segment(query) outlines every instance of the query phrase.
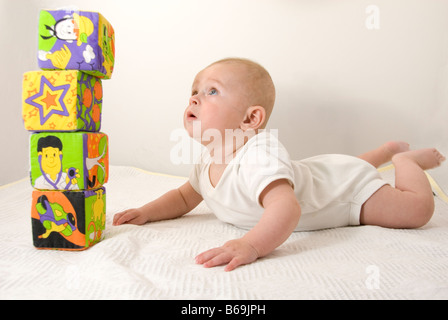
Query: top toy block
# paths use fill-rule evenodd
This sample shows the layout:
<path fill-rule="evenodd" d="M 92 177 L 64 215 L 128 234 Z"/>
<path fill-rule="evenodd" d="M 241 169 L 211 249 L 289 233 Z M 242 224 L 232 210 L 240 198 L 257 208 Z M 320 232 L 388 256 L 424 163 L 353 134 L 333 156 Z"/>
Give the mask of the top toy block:
<path fill-rule="evenodd" d="M 40 69 L 47 70 L 64 69 L 75 70 L 79 70 L 97 77 L 105 79 L 110 79 L 113 71 L 115 50 L 114 43 L 115 39 L 114 30 L 109 22 L 99 13 L 93 12 L 66 10 L 57 10 L 53 11 L 43 10 L 40 12 L 39 25 L 39 39 L 38 64 Z"/>

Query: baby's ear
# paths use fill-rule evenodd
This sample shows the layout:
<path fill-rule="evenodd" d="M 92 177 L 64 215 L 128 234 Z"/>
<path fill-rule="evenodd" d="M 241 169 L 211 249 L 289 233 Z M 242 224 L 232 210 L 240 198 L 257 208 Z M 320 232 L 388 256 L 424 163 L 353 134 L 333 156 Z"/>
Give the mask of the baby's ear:
<path fill-rule="evenodd" d="M 261 106 L 252 106 L 247 109 L 245 117 L 242 123 L 241 124 L 241 129 L 245 131 L 250 129 L 255 130 L 261 128 L 265 121 L 266 117 L 266 113 L 265 109 Z"/>

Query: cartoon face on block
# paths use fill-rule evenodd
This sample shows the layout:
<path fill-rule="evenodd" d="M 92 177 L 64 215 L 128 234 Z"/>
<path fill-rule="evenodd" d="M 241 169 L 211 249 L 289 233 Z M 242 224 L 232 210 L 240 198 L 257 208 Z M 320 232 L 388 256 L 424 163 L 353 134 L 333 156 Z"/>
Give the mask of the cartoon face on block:
<path fill-rule="evenodd" d="M 65 17 L 56 22 L 54 26 L 53 27 L 49 27 L 52 35 L 53 36 L 57 38 L 62 40 L 66 40 L 68 42 L 72 42 L 72 41 L 77 39 L 77 35 L 75 31 L 75 22 L 72 16 L 65 16 Z"/>
<path fill-rule="evenodd" d="M 35 189 L 42 190 L 91 190 L 100 187 L 108 181 L 108 169 L 109 165 L 108 154 L 108 139 L 107 135 L 103 133 L 77 132 L 41 132 L 30 135 L 30 150 L 31 184 Z"/>
<path fill-rule="evenodd" d="M 71 70 L 81 70 L 96 77 L 110 79 L 113 69 L 113 62 L 111 59 L 114 50 L 113 43 L 114 34 L 113 29 L 110 24 L 100 13 L 84 11 L 60 10 L 42 10 L 39 19 L 39 38 L 38 63 L 40 68 L 46 70 L 64 69 Z M 106 30 L 103 30 L 102 23 L 106 24 Z M 106 31 L 106 38 L 103 43 L 102 39 Z"/>
<path fill-rule="evenodd" d="M 33 186 L 38 189 L 49 190 L 75 190 L 79 189 L 78 180 L 81 176 L 77 167 L 64 167 L 64 159 L 66 155 L 63 149 L 63 142 L 57 135 L 48 135 L 37 138 L 37 162 L 31 167 L 38 165 L 38 171 L 41 175 L 35 177 Z M 36 158 L 32 153 L 31 157 L 32 161 Z M 32 169 L 32 176 L 33 178 L 33 172 L 37 171 Z"/>
<path fill-rule="evenodd" d="M 49 136 L 39 139 L 38 144 L 38 156 L 41 166 L 43 172 L 49 175 L 54 182 L 57 178 L 57 175 L 61 172 L 62 166 L 62 144 L 59 138 L 52 136 Z"/>

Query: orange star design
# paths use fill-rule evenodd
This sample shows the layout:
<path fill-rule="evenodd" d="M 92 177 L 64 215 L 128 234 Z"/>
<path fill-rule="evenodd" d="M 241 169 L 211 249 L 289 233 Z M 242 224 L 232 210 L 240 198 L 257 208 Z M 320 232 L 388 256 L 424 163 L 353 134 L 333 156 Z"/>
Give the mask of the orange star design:
<path fill-rule="evenodd" d="M 27 90 L 28 94 L 28 98 L 29 97 L 32 95 L 34 95 L 38 93 L 37 89 L 35 88 L 32 90 Z"/>
<path fill-rule="evenodd" d="M 67 82 L 72 82 L 75 77 L 74 77 L 72 73 L 70 73 L 65 76 Z"/>
<path fill-rule="evenodd" d="M 28 116 L 29 118 L 33 117 L 38 116 L 38 111 L 40 110 L 36 109 L 32 109 L 34 110 L 29 111 Z"/>
<path fill-rule="evenodd" d="M 58 95 L 56 94 L 51 94 L 48 90 L 46 93 L 46 97 L 43 99 L 40 100 L 45 103 L 47 109 L 51 108 L 53 106 L 57 106 L 56 99 Z"/>
<path fill-rule="evenodd" d="M 52 76 L 48 78 L 48 81 L 53 85 L 55 85 L 55 83 L 57 79 Z"/>

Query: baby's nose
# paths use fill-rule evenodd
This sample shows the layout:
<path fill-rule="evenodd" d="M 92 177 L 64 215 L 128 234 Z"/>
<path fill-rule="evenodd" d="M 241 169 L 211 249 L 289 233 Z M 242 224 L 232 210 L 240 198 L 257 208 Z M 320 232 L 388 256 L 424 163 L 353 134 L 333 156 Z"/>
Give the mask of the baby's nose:
<path fill-rule="evenodd" d="M 192 95 L 189 100 L 189 105 L 197 105 L 199 102 L 197 95 Z"/>

